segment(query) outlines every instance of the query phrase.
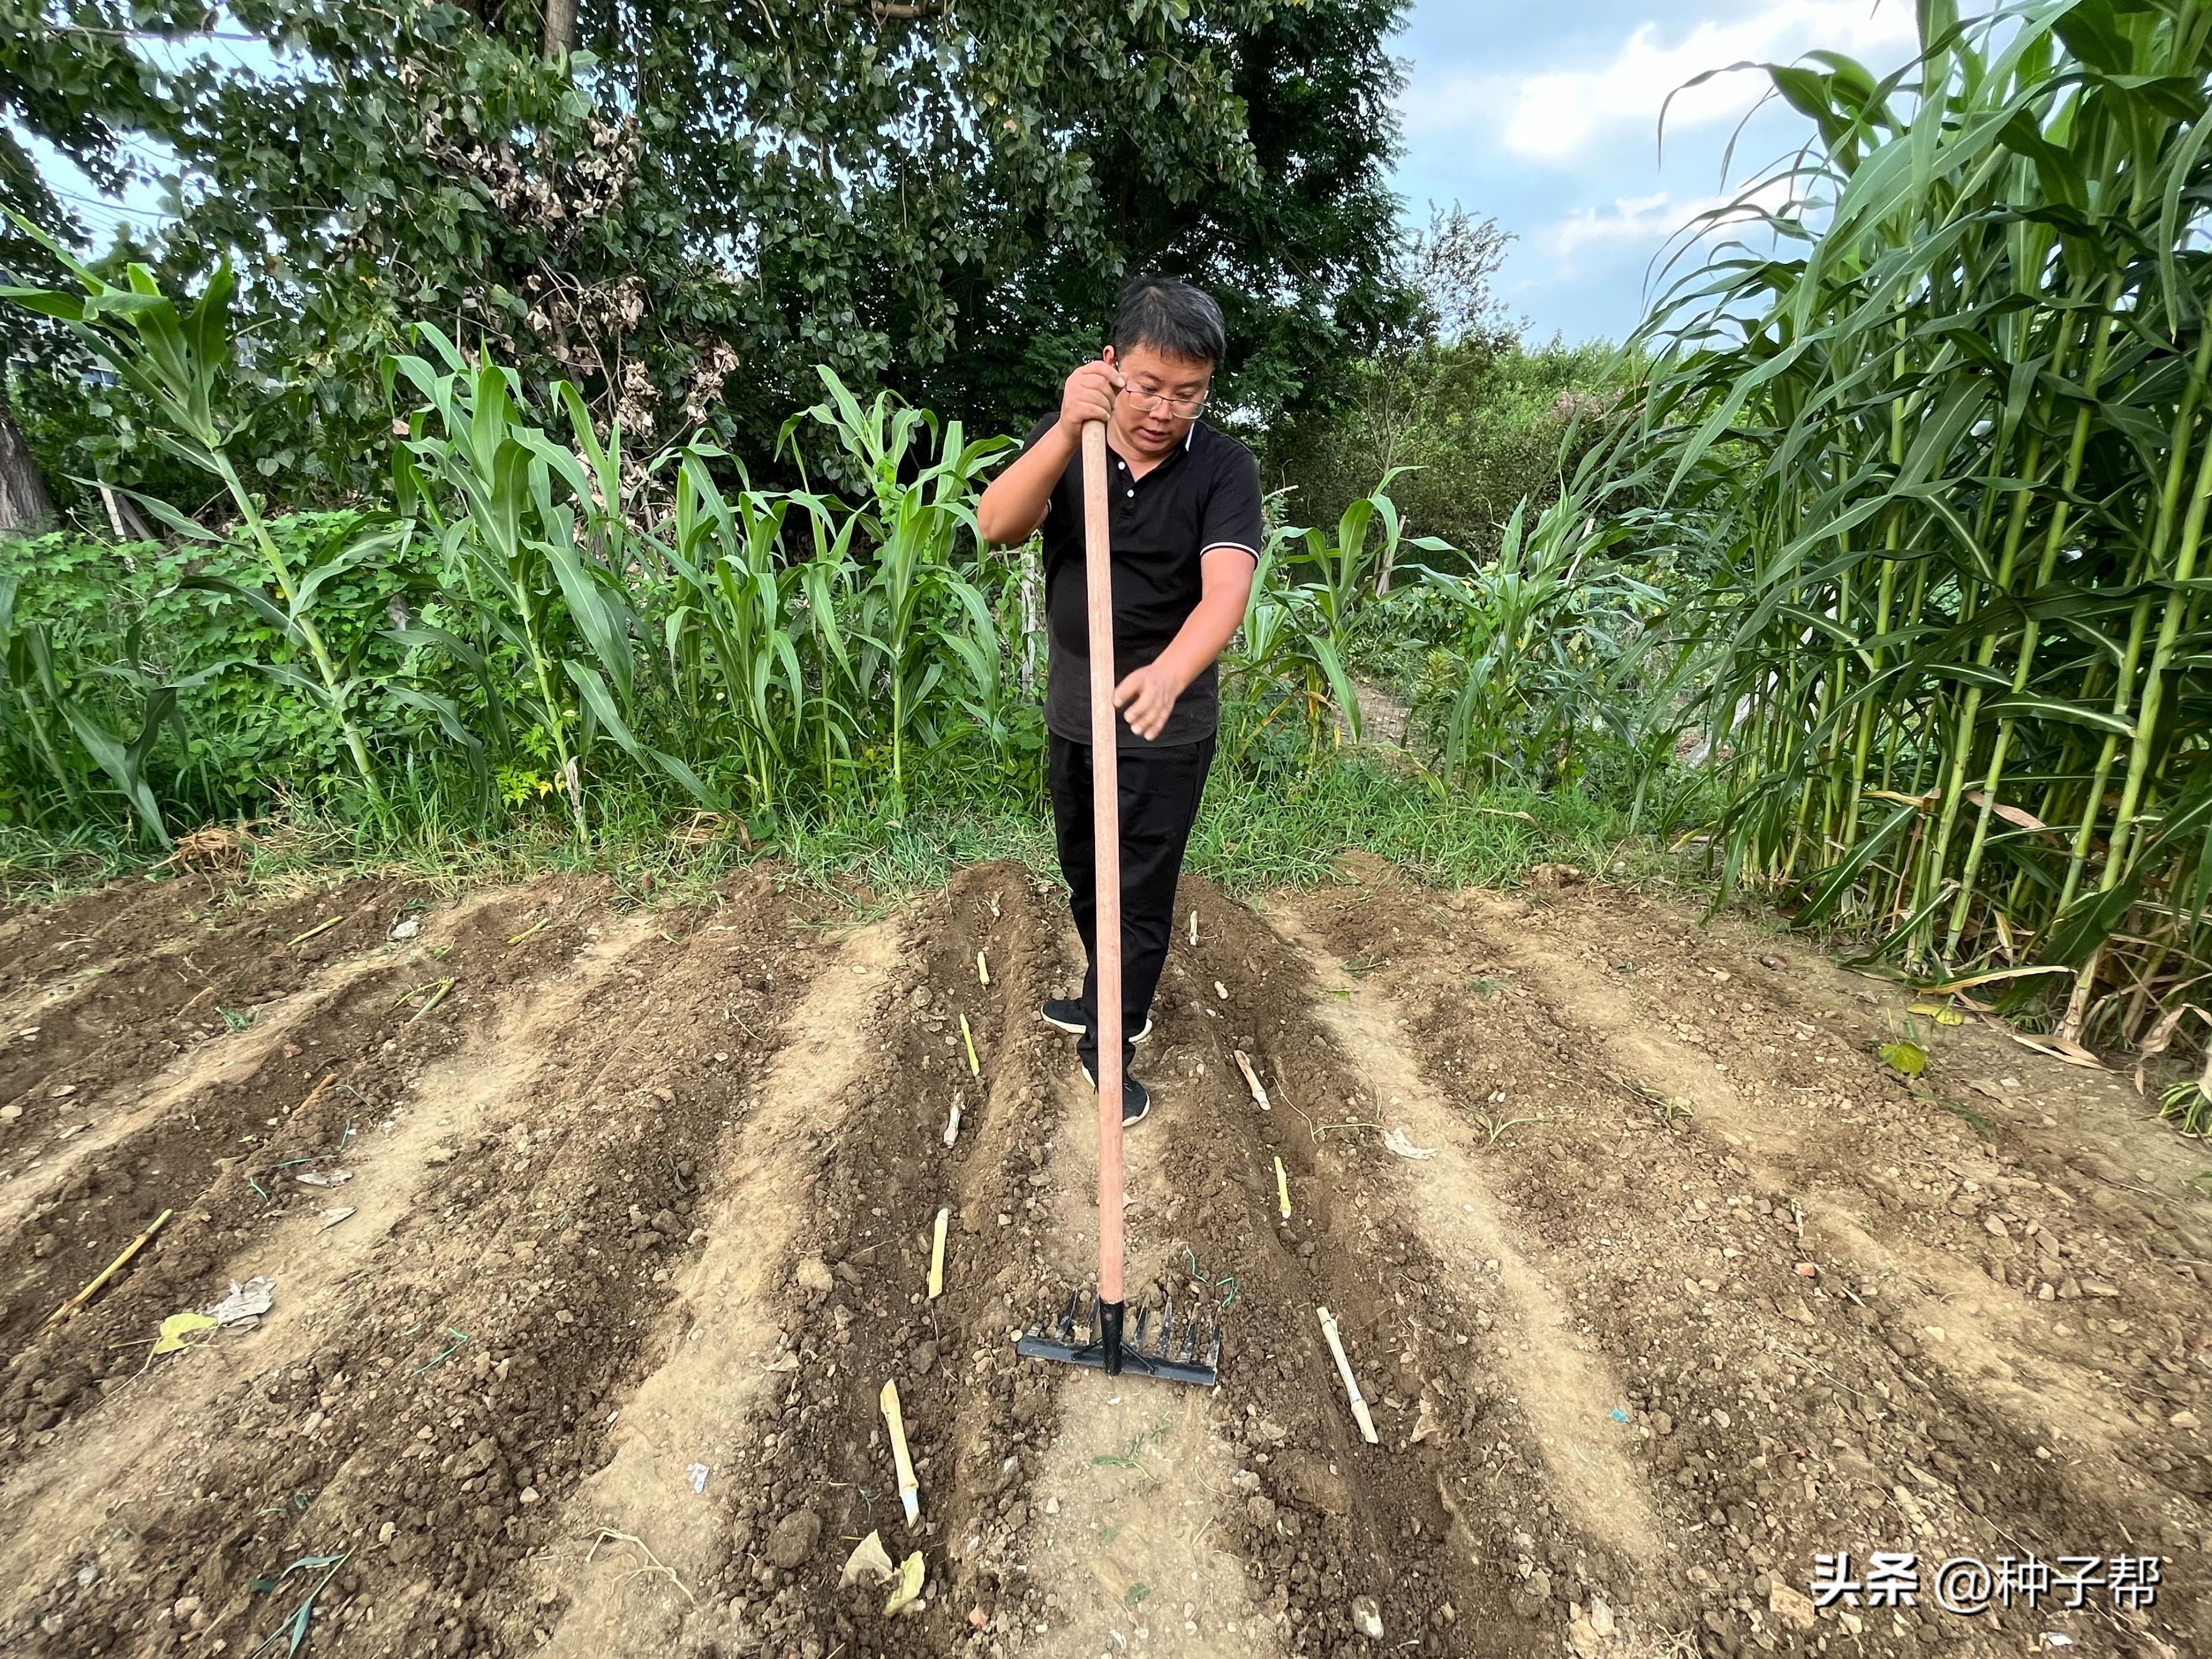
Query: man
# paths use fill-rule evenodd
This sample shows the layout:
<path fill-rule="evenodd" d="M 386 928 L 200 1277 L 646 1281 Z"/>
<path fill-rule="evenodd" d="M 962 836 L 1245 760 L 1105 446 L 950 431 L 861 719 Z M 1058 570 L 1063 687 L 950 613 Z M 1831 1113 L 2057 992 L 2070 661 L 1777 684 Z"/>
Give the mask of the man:
<path fill-rule="evenodd" d="M 1200 421 L 1226 346 L 1221 311 L 1210 296 L 1182 282 L 1144 276 L 1125 287 L 1107 349 L 1067 377 L 1060 412 L 1036 426 L 1018 458 L 985 490 L 976 514 L 982 535 L 996 544 L 1018 543 L 1042 526 L 1050 649 L 1045 714 L 1049 733 L 1048 775 L 1060 862 L 1087 961 L 1081 996 L 1045 1003 L 1044 1020 L 1081 1038 L 1078 1054 L 1097 1086 L 1096 902 L 1084 496 L 1079 445 L 1085 422 L 1106 421 L 1113 569 L 1122 904 L 1125 1062 L 1151 1030 L 1149 1011 L 1172 937 L 1176 883 L 1214 749 L 1218 704 L 1216 660 L 1243 619 L 1263 532 L 1259 468 L 1244 446 Z M 1149 1093 L 1125 1066 L 1123 1123 L 1136 1123 L 1149 1111 Z"/>

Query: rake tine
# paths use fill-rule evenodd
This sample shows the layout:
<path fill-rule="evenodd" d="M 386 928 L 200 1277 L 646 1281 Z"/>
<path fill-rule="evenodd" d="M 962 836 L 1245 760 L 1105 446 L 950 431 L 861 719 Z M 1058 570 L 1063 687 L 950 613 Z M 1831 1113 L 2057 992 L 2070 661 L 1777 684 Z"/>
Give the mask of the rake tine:
<path fill-rule="evenodd" d="M 1054 1328 L 1056 1335 L 1062 1340 L 1068 1340 L 1071 1335 L 1081 1293 L 1079 1290 L 1071 1293 L 1066 1304 Z"/>
<path fill-rule="evenodd" d="M 1164 1297 L 1158 1347 L 1155 1355 L 1161 1358 L 1170 1358 L 1174 1334 L 1174 1306 L 1171 1295 Z"/>
<path fill-rule="evenodd" d="M 1146 1334 L 1150 1321 L 1151 1310 L 1141 1306 L 1138 1309 L 1134 1331 L 1130 1343 L 1131 1351 L 1141 1355 L 1145 1352 Z"/>
<path fill-rule="evenodd" d="M 1195 1359 L 1200 1333 L 1199 1322 L 1194 1319 L 1186 1332 L 1181 1358 L 1184 1363 L 1191 1363 Z"/>
<path fill-rule="evenodd" d="M 1214 1332 L 1209 1348 L 1206 1363 L 1208 1367 L 1218 1370 L 1222 1348 L 1222 1333 L 1218 1327 Z"/>

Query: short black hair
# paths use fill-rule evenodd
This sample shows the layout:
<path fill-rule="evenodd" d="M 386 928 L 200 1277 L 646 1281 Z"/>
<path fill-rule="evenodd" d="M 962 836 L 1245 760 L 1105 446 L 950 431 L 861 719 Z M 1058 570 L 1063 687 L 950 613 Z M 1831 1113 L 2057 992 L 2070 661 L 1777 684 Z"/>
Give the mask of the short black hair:
<path fill-rule="evenodd" d="M 1225 355 L 1225 325 L 1220 307 L 1208 294 L 1179 279 L 1141 276 L 1128 282 L 1121 291 L 1111 334 L 1111 343 L 1118 357 L 1142 344 L 1169 356 L 1219 367 Z"/>

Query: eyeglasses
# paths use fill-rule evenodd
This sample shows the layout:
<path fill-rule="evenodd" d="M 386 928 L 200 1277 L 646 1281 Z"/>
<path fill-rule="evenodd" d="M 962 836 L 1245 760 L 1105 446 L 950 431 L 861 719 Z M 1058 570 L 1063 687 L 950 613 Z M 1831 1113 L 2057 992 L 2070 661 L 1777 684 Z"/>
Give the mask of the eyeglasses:
<path fill-rule="evenodd" d="M 1174 416 L 1183 419 L 1194 419 L 1205 410 L 1210 399 L 1210 392 L 1193 399 L 1172 398 L 1164 393 L 1148 392 L 1126 384 L 1120 393 L 1129 400 L 1139 413 L 1149 414 L 1164 407 Z"/>

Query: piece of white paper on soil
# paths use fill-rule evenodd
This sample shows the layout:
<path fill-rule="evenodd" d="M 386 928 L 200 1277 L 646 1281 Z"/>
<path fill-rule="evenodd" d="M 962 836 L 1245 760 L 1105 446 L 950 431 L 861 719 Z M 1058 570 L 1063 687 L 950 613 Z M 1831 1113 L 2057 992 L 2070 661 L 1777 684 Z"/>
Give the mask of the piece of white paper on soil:
<path fill-rule="evenodd" d="M 1420 1161 L 1437 1156 L 1437 1149 L 1419 1147 L 1413 1145 L 1402 1128 L 1395 1128 L 1386 1132 L 1382 1138 L 1382 1143 L 1387 1150 L 1400 1157 Z"/>
<path fill-rule="evenodd" d="M 893 1577 L 896 1570 L 881 1540 L 878 1531 L 872 1531 L 851 1553 L 841 1574 L 840 1587 L 858 1582 L 872 1584 L 887 1581 Z"/>
<path fill-rule="evenodd" d="M 710 1473 L 709 1467 L 702 1463 L 695 1462 L 688 1466 L 687 1472 L 691 1489 L 695 1494 L 703 1494 Z"/>
<path fill-rule="evenodd" d="M 268 1276 L 255 1276 L 242 1285 L 233 1280 L 230 1293 L 205 1312 L 221 1327 L 261 1316 L 271 1310 L 275 1278 Z"/>

